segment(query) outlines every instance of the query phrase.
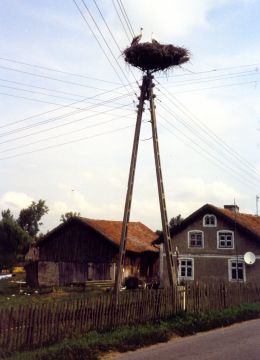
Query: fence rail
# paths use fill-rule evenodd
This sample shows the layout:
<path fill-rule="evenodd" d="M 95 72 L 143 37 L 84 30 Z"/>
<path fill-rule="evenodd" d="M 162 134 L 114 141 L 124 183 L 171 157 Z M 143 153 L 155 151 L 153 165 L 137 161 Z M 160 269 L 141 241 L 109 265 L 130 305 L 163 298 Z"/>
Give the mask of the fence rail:
<path fill-rule="evenodd" d="M 252 285 L 216 284 L 209 285 L 187 285 L 173 289 L 132 291 L 120 293 L 119 303 L 116 305 L 114 294 L 105 294 L 96 298 L 87 298 L 80 300 L 19 306 L 0 310 L 0 357 L 4 357 L 8 353 L 15 351 L 33 349 L 48 344 L 56 342 L 75 333 L 82 333 L 92 330 L 105 330 L 121 325 L 142 323 L 175 315 L 182 310 L 193 313 L 217 309 L 223 309 L 243 303 L 260 302 L 260 287 Z"/>

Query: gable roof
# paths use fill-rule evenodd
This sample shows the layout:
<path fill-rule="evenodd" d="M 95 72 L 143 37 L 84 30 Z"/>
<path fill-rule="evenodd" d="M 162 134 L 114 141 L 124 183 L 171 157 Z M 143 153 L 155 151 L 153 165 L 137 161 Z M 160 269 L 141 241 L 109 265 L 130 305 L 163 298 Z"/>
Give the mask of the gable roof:
<path fill-rule="evenodd" d="M 237 229 L 245 232 L 250 235 L 251 235 L 260 241 L 260 216 L 259 216 L 237 212 L 236 214 L 232 211 L 228 209 L 220 208 L 214 206 L 210 204 L 206 204 L 193 213 L 189 216 L 183 220 L 181 224 L 173 230 L 172 234 L 174 235 L 182 230 L 197 218 L 207 213 L 212 213 L 220 217 L 225 220 L 233 226 L 236 222 Z"/>
<path fill-rule="evenodd" d="M 120 246 L 120 242 L 122 226 L 122 221 L 102 220 L 92 219 L 81 217 L 73 217 L 65 223 L 61 224 L 55 228 L 46 235 L 43 240 L 48 238 L 55 232 L 72 222 L 78 222 L 87 227 L 91 228 L 95 231 L 100 234 L 115 245 L 119 247 Z M 129 222 L 128 227 L 128 233 L 126 245 L 126 250 L 138 253 L 146 252 L 144 251 L 158 252 L 158 248 L 152 244 L 159 236 L 149 228 L 140 222 Z"/>

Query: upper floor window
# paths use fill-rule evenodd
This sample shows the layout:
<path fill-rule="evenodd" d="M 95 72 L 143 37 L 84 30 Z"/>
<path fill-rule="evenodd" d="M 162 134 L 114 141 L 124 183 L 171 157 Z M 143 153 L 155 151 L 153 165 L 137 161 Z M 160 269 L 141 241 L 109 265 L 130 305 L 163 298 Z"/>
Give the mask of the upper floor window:
<path fill-rule="evenodd" d="M 211 214 L 206 214 L 203 218 L 203 226 L 208 227 L 216 227 L 217 225 L 217 220 L 215 215 Z"/>
<path fill-rule="evenodd" d="M 217 248 L 221 249 L 222 248 L 233 249 L 234 247 L 234 235 L 233 231 L 223 230 L 221 230 L 217 232 Z"/>
<path fill-rule="evenodd" d="M 180 259 L 179 262 L 179 278 L 185 280 L 193 280 L 194 278 L 194 264 L 193 259 Z"/>
<path fill-rule="evenodd" d="M 195 231 L 189 231 L 188 234 L 188 247 L 194 247 L 203 248 L 204 246 L 204 239 L 203 232 L 198 230 L 193 230 Z"/>
<path fill-rule="evenodd" d="M 240 259 L 230 259 L 229 262 L 229 281 L 238 281 L 243 282 L 241 281 L 246 281 L 245 276 L 245 266 L 244 261 L 243 261 Z"/>

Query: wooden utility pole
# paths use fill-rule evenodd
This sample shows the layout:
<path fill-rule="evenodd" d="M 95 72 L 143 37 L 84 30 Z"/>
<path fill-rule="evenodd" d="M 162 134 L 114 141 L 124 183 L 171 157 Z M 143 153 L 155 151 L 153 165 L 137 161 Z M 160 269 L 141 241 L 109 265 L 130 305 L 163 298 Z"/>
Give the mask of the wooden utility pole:
<path fill-rule="evenodd" d="M 163 232 L 164 244 L 166 255 L 168 271 L 169 281 L 171 287 L 177 282 L 176 267 L 173 256 L 167 214 L 164 190 L 161 167 L 159 149 L 155 110 L 153 89 L 154 85 L 152 81 L 153 77 L 148 71 L 143 77 L 138 107 L 137 116 L 132 153 L 131 160 L 128 183 L 123 220 L 118 260 L 115 283 L 115 291 L 117 302 L 121 285 L 126 246 L 128 227 L 130 216 L 132 198 L 135 173 L 138 149 L 142 117 L 145 101 L 148 100 L 150 104 L 150 109 L 152 129 L 152 133 L 154 153 L 156 169 L 157 181 L 159 197 L 162 226 Z"/>

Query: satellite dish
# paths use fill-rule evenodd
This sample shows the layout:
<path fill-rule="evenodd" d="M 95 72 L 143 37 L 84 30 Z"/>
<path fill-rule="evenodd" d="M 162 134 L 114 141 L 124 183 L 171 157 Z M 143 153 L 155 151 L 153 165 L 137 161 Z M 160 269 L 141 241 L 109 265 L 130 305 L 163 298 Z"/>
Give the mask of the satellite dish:
<path fill-rule="evenodd" d="M 255 263 L 256 257 L 254 253 L 250 252 L 246 252 L 244 255 L 244 260 L 246 264 L 251 265 Z"/>

